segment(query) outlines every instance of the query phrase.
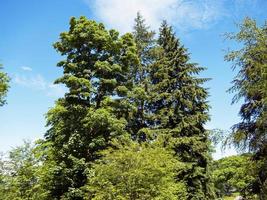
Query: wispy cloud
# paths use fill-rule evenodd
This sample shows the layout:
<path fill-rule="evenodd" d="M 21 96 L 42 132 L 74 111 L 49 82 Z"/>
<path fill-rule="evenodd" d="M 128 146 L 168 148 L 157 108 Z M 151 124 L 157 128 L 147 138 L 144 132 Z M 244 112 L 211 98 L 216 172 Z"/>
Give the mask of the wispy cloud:
<path fill-rule="evenodd" d="M 24 71 L 32 71 L 32 68 L 27 66 L 23 66 L 20 68 Z"/>
<path fill-rule="evenodd" d="M 44 78 L 40 74 L 28 76 L 24 75 L 20 75 L 16 74 L 14 78 L 14 82 L 19 85 L 25 87 L 38 90 L 45 90 L 47 86 L 47 84 Z"/>
<path fill-rule="evenodd" d="M 14 82 L 16 84 L 20 86 L 34 90 L 39 91 L 45 92 L 46 95 L 50 97 L 57 98 L 64 96 L 65 91 L 66 93 L 66 88 L 62 85 L 54 84 L 46 80 L 45 79 L 42 75 L 38 74 L 28 75 L 22 75 L 16 74 L 14 78 L 12 79 Z"/>
<path fill-rule="evenodd" d="M 118 29 L 123 32 L 131 31 L 133 24 L 133 20 L 136 16 L 136 12 L 140 11 L 145 18 L 152 29 L 158 29 L 159 26 L 162 20 L 166 20 L 177 28 L 181 30 L 194 29 L 202 29 L 207 27 L 215 23 L 224 16 L 226 15 L 224 7 L 224 0 L 219 0 L 217 1 L 211 0 L 144 0 L 97 0 L 93 1 L 89 0 L 85 0 L 95 13 L 98 18 L 110 27 Z"/>
<path fill-rule="evenodd" d="M 51 97 L 63 97 L 67 90 L 63 85 L 55 84 L 51 83 L 46 87 L 48 88 L 47 91 L 47 95 Z"/>
<path fill-rule="evenodd" d="M 260 16 L 266 10 L 267 2 L 266 0 L 83 0 L 91 9 L 97 19 L 103 22 L 110 28 L 114 28 L 119 30 L 124 33 L 127 32 L 132 31 L 133 20 L 139 10 L 153 30 L 157 30 L 162 20 L 166 20 L 180 32 L 184 32 L 192 30 L 207 29 L 227 18 L 237 22 L 241 20 L 246 16 L 250 16 L 252 12 Z"/>

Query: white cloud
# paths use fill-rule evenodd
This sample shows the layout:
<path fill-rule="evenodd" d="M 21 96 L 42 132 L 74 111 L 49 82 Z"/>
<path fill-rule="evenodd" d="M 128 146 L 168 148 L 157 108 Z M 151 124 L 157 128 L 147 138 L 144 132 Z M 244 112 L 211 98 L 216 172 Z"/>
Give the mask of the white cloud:
<path fill-rule="evenodd" d="M 224 0 L 220 0 L 216 1 L 212 0 L 146 0 L 96 0 L 92 2 L 91 0 L 85 0 L 95 13 L 94 14 L 110 28 L 114 28 L 119 30 L 123 32 L 131 31 L 133 24 L 133 20 L 136 16 L 136 14 L 139 10 L 153 30 L 157 30 L 162 20 L 166 20 L 174 26 L 180 30 L 196 29 L 200 29 L 205 28 L 214 23 L 225 15 L 224 6 Z"/>
<path fill-rule="evenodd" d="M 41 90 L 45 90 L 47 84 L 43 77 L 39 74 L 30 76 L 20 75 L 15 75 L 14 82 L 19 85 L 22 86 L 34 89 Z"/>
<path fill-rule="evenodd" d="M 62 85 L 50 83 L 47 88 L 47 95 L 51 97 L 63 97 L 66 92 L 66 87 L 65 87 Z"/>
<path fill-rule="evenodd" d="M 27 66 L 23 66 L 20 68 L 24 71 L 32 71 L 32 68 L 31 68 Z"/>
<path fill-rule="evenodd" d="M 55 84 L 52 83 L 46 80 L 45 80 L 43 76 L 39 74 L 31 75 L 32 76 L 20 75 L 16 74 L 14 78 L 12 79 L 14 82 L 14 83 L 23 87 L 29 88 L 33 90 L 41 91 L 45 92 L 46 95 L 50 97 L 57 98 L 62 97 L 66 91 L 66 89 L 63 85 Z"/>

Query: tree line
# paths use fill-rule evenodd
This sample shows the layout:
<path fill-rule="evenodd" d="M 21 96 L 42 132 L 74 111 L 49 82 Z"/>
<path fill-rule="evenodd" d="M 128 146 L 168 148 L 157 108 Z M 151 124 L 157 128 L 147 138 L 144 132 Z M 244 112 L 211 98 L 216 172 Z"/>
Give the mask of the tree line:
<path fill-rule="evenodd" d="M 230 90 L 236 93 L 234 100 L 246 99 L 240 110 L 241 122 L 233 126 L 229 141 L 244 150 L 249 150 L 251 154 L 213 162 L 211 156 L 212 148 L 209 131 L 204 127 L 209 118 L 208 90 L 202 85 L 210 79 L 200 77 L 200 73 L 206 69 L 191 61 L 188 51 L 181 43 L 168 23 L 163 21 L 157 34 L 148 27 L 139 12 L 134 23 L 133 32 L 121 35 L 115 29 L 107 30 L 103 24 L 90 20 L 85 17 L 71 18 L 68 31 L 61 33 L 58 41 L 53 46 L 64 59 L 56 64 L 63 69 L 63 74 L 54 83 L 64 84 L 68 90 L 64 96 L 56 101 L 54 107 L 47 112 L 46 117 L 48 129 L 42 140 L 38 140 L 34 145 L 27 143 L 10 151 L 8 159 L 3 159 L 0 163 L 0 194 L 5 199 L 21 199 L 104 200 L 175 200 L 212 200 L 238 190 L 246 198 L 265 200 L 267 191 L 266 129 L 267 63 L 267 25 L 258 28 L 255 21 L 248 18 L 239 26 L 240 30 L 237 34 L 229 34 L 228 38 L 243 43 L 243 48 L 228 53 L 224 59 L 231 62 L 239 71 L 233 82 L 233 86 Z M 0 74 L 0 99 L 3 104 L 8 86 L 7 74 Z"/>

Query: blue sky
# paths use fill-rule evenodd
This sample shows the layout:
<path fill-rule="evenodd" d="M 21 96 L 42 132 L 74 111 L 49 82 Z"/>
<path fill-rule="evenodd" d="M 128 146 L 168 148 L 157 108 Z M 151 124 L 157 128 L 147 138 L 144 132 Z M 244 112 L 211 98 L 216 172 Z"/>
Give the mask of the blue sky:
<path fill-rule="evenodd" d="M 21 144 L 23 139 L 33 140 L 42 137 L 46 130 L 44 114 L 53 106 L 55 100 L 64 94 L 65 90 L 63 86 L 53 84 L 54 80 L 61 75 L 61 70 L 55 66 L 61 58 L 51 45 L 58 39 L 60 32 L 68 30 L 68 23 L 71 16 L 79 17 L 83 15 L 103 23 L 109 28 L 115 28 L 124 33 L 131 30 L 136 12 L 140 10 L 152 29 L 156 30 L 163 19 L 167 19 L 174 28 L 178 36 L 191 54 L 192 61 L 208 68 L 201 76 L 212 78 L 207 84 L 210 94 L 209 100 L 212 107 L 210 111 L 211 121 L 207 124 L 207 128 L 218 128 L 227 130 L 239 119 L 237 114 L 240 105 L 231 105 L 232 95 L 226 92 L 235 73 L 231 69 L 231 64 L 224 61 L 224 55 L 227 48 L 237 48 L 236 44 L 224 40 L 222 35 L 226 32 L 237 31 L 235 23 L 240 22 L 245 16 L 249 16 L 257 20 L 261 25 L 267 17 L 267 0 L 261 0 L 153 0 L 48 0 L 44 1 L 28 0 L 0 0 L 0 61 L 4 66 L 5 70 L 12 79 L 11 86 L 8 96 L 8 104 L 0 108 L 0 151 L 7 151 L 13 146 Z M 223 154 L 219 152 L 215 155 L 216 158 L 234 153 L 232 149 Z"/>

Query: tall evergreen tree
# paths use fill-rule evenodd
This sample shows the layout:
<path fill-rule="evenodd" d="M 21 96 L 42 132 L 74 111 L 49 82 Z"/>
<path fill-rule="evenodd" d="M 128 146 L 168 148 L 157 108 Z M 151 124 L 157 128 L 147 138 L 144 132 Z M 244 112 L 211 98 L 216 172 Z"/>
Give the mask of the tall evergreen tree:
<path fill-rule="evenodd" d="M 188 199 L 192 200 L 213 199 L 213 192 L 210 187 L 208 164 L 209 160 L 209 143 L 207 133 L 203 125 L 209 120 L 208 111 L 209 107 L 207 103 L 207 98 L 208 94 L 206 89 L 201 86 L 207 79 L 195 77 L 205 68 L 199 67 L 196 63 L 191 63 L 189 55 L 184 47 L 176 37 L 170 26 L 164 21 L 161 26 L 159 35 L 157 51 L 157 60 L 153 65 L 151 71 L 151 81 L 152 85 L 151 96 L 150 111 L 152 114 L 151 126 L 156 132 L 166 135 L 166 145 L 171 147 L 175 150 L 177 158 L 181 161 L 187 164 L 187 169 L 176 178 L 179 180 L 184 180 L 189 194 Z"/>
<path fill-rule="evenodd" d="M 143 141 L 145 140 L 145 136 L 141 130 L 149 127 L 147 122 L 149 114 L 148 107 L 149 98 L 150 76 L 149 77 L 150 71 L 150 65 L 154 62 L 153 51 L 155 47 L 156 41 L 154 38 L 155 34 L 145 23 L 145 21 L 138 11 L 135 21 L 133 33 L 137 49 L 137 53 L 139 60 L 138 65 L 133 66 L 132 70 L 130 70 L 130 75 L 132 79 L 133 85 L 132 91 L 129 94 L 129 99 L 134 108 L 133 111 L 132 118 L 128 120 L 129 122 L 129 130 L 134 138 L 138 138 L 137 137 Z"/>
<path fill-rule="evenodd" d="M 149 65 L 153 62 L 153 58 L 152 51 L 154 49 L 156 42 L 155 38 L 154 40 L 155 33 L 154 31 L 150 31 L 150 27 L 145 24 L 145 21 L 141 14 L 138 11 L 135 21 L 133 33 L 134 38 L 136 43 L 137 51 L 140 61 L 140 66 L 137 72 L 136 73 L 136 80 L 141 82 L 145 80 L 147 78 L 149 71 Z"/>
<path fill-rule="evenodd" d="M 52 177 L 48 185 L 51 197 L 54 199 L 84 199 L 85 196 L 82 189 L 86 182 L 86 170 L 90 165 L 90 163 L 99 157 L 98 151 L 104 149 L 108 146 L 111 139 L 126 134 L 125 129 L 126 123 L 124 114 L 120 111 L 128 107 L 120 103 L 124 98 L 132 84 L 129 80 L 128 72 L 131 65 L 135 65 L 139 62 L 136 53 L 136 48 L 133 38 L 130 33 L 120 37 L 118 32 L 114 30 L 107 31 L 103 25 L 82 17 L 78 19 L 74 18 L 70 19 L 70 27 L 68 32 L 61 33 L 60 37 L 60 41 L 54 44 L 55 49 L 66 58 L 57 65 L 63 68 L 64 75 L 55 81 L 65 85 L 68 89 L 65 97 L 58 100 L 55 107 L 50 110 L 47 115 L 47 123 L 50 128 L 46 134 L 46 143 L 50 143 L 51 153 L 50 159 L 56 164 L 52 168 L 50 177 Z"/>
<path fill-rule="evenodd" d="M 229 35 L 229 38 L 237 41 L 243 44 L 242 48 L 238 50 L 229 52 L 226 56 L 226 60 L 234 63 L 234 67 L 239 69 L 238 73 L 233 82 L 233 86 L 229 91 L 237 93 L 233 100 L 233 103 L 241 99 L 245 99 L 241 107 L 239 113 L 241 117 L 241 122 L 234 125 L 232 135 L 233 143 L 243 150 L 248 150 L 255 153 L 254 160 L 257 164 L 258 168 L 257 175 L 257 180 L 254 185 L 253 191 L 259 195 L 261 200 L 267 199 L 267 129 L 267 53 L 267 21 L 263 27 L 258 27 L 254 20 L 246 18 L 243 23 L 239 26 L 240 30 L 238 33 Z"/>

